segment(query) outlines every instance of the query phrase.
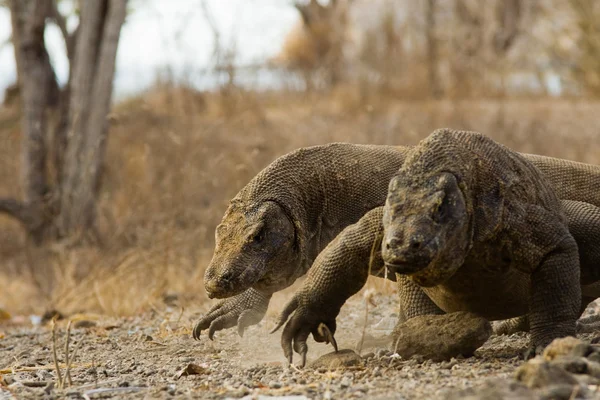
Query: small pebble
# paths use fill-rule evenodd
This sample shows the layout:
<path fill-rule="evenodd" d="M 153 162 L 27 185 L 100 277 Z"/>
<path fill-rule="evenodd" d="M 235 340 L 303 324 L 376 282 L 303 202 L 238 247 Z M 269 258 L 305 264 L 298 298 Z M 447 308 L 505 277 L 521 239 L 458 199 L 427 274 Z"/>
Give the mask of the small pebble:
<path fill-rule="evenodd" d="M 281 388 L 283 386 L 281 382 L 277 381 L 270 381 L 268 384 L 268 386 L 272 388 L 277 389 Z"/>
<path fill-rule="evenodd" d="M 351 380 L 347 377 L 343 377 L 340 383 L 341 388 L 346 388 L 350 386 L 351 384 Z"/>

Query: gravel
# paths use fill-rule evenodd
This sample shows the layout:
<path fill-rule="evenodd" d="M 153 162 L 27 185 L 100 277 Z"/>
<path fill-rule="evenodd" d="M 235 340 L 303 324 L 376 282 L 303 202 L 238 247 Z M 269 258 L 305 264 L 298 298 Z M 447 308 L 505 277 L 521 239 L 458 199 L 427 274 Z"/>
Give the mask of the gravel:
<path fill-rule="evenodd" d="M 524 363 L 522 356 L 528 345 L 528 335 L 523 333 L 490 337 L 473 357 L 456 356 L 448 361 L 436 362 L 418 357 L 405 359 L 384 349 L 363 348 L 360 355 L 352 365 L 339 369 L 323 367 L 300 369 L 286 365 L 279 342 L 279 334 L 270 335 L 276 316 L 271 314 L 260 325 L 250 328 L 241 339 L 233 329 L 216 333 L 214 342 L 205 337 L 199 342 L 191 339 L 191 326 L 209 304 L 193 312 L 166 308 L 159 313 L 154 312 L 131 318 L 104 318 L 91 325 L 72 329 L 71 343 L 81 343 L 71 369 L 72 386 L 59 388 L 53 357 L 52 334 L 47 326 L 1 326 L 5 336 L 0 341 L 0 369 L 12 369 L 1 374 L 0 399 L 20 398 L 121 398 L 134 399 L 180 397 L 207 399 L 280 399 L 291 400 L 339 398 L 358 399 L 442 399 L 463 394 L 461 398 L 476 398 L 478 391 L 502 382 L 504 393 L 527 393 L 527 384 L 515 382 L 515 370 Z M 338 320 L 337 341 L 340 349 L 355 349 L 363 330 L 364 318 L 364 304 L 358 295 L 344 306 Z M 378 294 L 375 298 L 378 305 L 369 320 L 378 321 L 396 310 L 395 298 Z M 307 366 L 319 357 L 332 351 L 332 347 L 310 340 Z M 66 322 L 61 321 L 57 329 L 57 351 L 59 364 L 65 363 L 64 346 Z M 578 395 L 595 396 L 593 384 Z M 368 327 L 366 331 L 376 337 L 381 333 Z M 588 341 L 597 340 L 593 334 L 581 336 Z M 566 392 L 565 387 L 555 387 L 556 392 Z M 40 386 L 23 384 L 38 381 Z M 182 374 L 185 369 L 196 373 Z"/>

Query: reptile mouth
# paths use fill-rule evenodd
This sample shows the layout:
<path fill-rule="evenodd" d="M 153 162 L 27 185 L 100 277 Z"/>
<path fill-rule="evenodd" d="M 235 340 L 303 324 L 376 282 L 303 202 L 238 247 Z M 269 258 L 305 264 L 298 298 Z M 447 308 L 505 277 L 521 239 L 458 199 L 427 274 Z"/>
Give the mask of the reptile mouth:
<path fill-rule="evenodd" d="M 429 264 L 429 262 L 406 262 L 396 261 L 394 262 L 386 262 L 385 266 L 390 272 L 395 273 L 408 275 L 416 273 L 426 268 Z"/>
<path fill-rule="evenodd" d="M 213 279 L 209 281 L 205 281 L 205 290 L 209 299 L 219 299 L 231 297 L 240 294 L 251 286 L 243 285 L 239 283 L 239 278 L 237 278 L 232 275 L 228 275 L 217 279 Z"/>
<path fill-rule="evenodd" d="M 225 286 L 221 283 L 212 281 L 210 282 L 205 282 L 205 290 L 209 299 L 215 299 L 226 298 L 235 295 L 233 289 L 230 284 Z"/>

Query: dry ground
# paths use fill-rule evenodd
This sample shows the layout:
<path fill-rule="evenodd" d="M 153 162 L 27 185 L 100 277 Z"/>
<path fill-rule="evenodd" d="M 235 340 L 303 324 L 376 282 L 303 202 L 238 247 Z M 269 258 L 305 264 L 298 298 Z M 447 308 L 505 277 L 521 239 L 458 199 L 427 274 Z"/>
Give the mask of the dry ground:
<path fill-rule="evenodd" d="M 189 335 L 193 321 L 210 306 L 202 288 L 202 273 L 212 253 L 214 228 L 225 210 L 228 201 L 252 176 L 278 156 L 298 147 L 335 141 L 390 144 L 413 144 L 438 127 L 478 130 L 515 149 L 600 164 L 600 133 L 597 122 L 598 102 L 544 99 L 405 101 L 376 93 L 365 93 L 355 88 L 340 88 L 330 93 L 250 93 L 236 90 L 208 95 L 182 87 L 160 86 L 114 107 L 98 222 L 105 241 L 99 248 L 72 248 L 69 243 L 58 243 L 41 249 L 28 246 L 19 225 L 0 214 L 0 309 L 7 312 L 8 321 L 0 322 L 0 368 L 12 368 L 1 375 L 17 397 L 41 396 L 45 389 L 28 386 L 40 381 L 57 383 L 52 360 L 51 329 L 47 326 L 29 325 L 29 317 L 54 308 L 69 316 L 93 313 L 98 316 L 97 327 L 73 329 L 72 348 L 82 343 L 72 367 L 73 389 L 47 391 L 53 396 L 68 394 L 75 398 L 95 388 L 121 388 L 110 392 L 88 392 L 90 398 L 121 396 L 131 398 L 162 397 L 175 393 L 198 397 L 240 397 L 245 394 L 305 394 L 312 397 L 424 398 L 439 395 L 444 388 L 474 385 L 490 376 L 510 376 L 527 339 L 522 336 L 492 338 L 474 358 L 443 365 L 399 360 L 385 355 L 367 359 L 366 367 L 344 372 L 289 371 L 281 366 L 282 357 L 277 335 L 266 334 L 289 291 L 273 302 L 267 321 L 240 340 L 233 331 L 219 334 L 216 341 L 193 342 Z M 19 111 L 15 106 L 0 108 L 0 196 L 19 196 Z M 364 323 L 364 303 L 359 293 L 344 310 L 338 339 L 347 347 L 358 339 Z M 379 282 L 371 282 L 380 306 L 369 312 L 372 323 L 394 312 L 392 289 Z M 204 367 L 205 374 L 176 379 L 176 373 L 192 361 Z M 59 358 L 63 357 L 66 322 L 58 322 Z M 324 346 L 312 345 L 311 356 L 330 351 Z M 169 309 L 163 301 L 177 298 L 177 305 Z"/>
<path fill-rule="evenodd" d="M 163 306 L 154 311 L 127 318 L 98 317 L 95 327 L 72 329 L 70 350 L 78 349 L 71 368 L 72 385 L 59 390 L 53 358 L 52 334 L 49 327 L 8 327 L 0 344 L 3 384 L 0 388 L 0 396 L 19 398 L 55 398 L 59 397 L 78 398 L 165 398 L 173 396 L 187 398 L 231 398 L 269 396 L 305 396 L 309 398 L 336 398 L 403 399 L 443 398 L 449 390 L 477 385 L 491 378 L 506 378 L 512 376 L 516 365 L 520 364 L 519 354 L 525 350 L 527 343 L 526 335 L 493 337 L 472 358 L 436 363 L 399 359 L 378 348 L 363 350 L 364 364 L 343 370 L 310 369 L 298 370 L 284 365 L 282 352 L 278 344 L 279 334 L 268 335 L 268 331 L 274 324 L 273 315 L 257 327 L 249 329 L 242 339 L 233 330 L 217 334 L 214 343 L 206 338 L 199 342 L 193 341 L 189 330 L 198 313 Z M 364 303 L 359 296 L 345 306 L 339 319 L 338 342 L 342 348 L 353 348 L 358 341 L 364 325 Z M 370 321 L 376 322 L 394 312 L 394 305 L 389 296 L 376 296 L 377 307 L 370 311 Z M 64 365 L 65 321 L 57 327 L 57 351 L 59 364 Z M 309 342 L 309 360 L 332 350 L 329 346 Z M 179 376 L 190 363 L 197 365 L 199 375 Z M 378 335 L 383 332 L 368 328 L 369 333 Z"/>

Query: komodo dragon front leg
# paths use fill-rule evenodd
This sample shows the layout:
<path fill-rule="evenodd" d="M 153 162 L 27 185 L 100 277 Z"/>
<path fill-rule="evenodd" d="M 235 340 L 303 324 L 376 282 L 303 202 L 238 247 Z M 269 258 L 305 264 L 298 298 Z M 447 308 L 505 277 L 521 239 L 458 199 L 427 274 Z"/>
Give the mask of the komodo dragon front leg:
<path fill-rule="evenodd" d="M 292 348 L 302 356 L 302 367 L 305 363 L 308 349 L 306 341 L 311 332 L 315 340 L 323 343 L 328 339 L 320 333 L 318 328 L 321 323 L 325 324 L 333 336 L 336 330 L 336 318 L 342 306 L 348 298 L 359 291 L 364 285 L 371 269 L 381 269 L 383 265 L 380 246 L 383 229 L 381 222 L 383 207 L 378 207 L 368 212 L 356 223 L 347 227 L 320 253 L 313 264 L 301 289 L 297 291 L 281 313 L 278 323 L 272 332 L 276 331 L 293 315 L 284 328 L 281 341 L 285 356 L 291 364 L 293 356 Z"/>

